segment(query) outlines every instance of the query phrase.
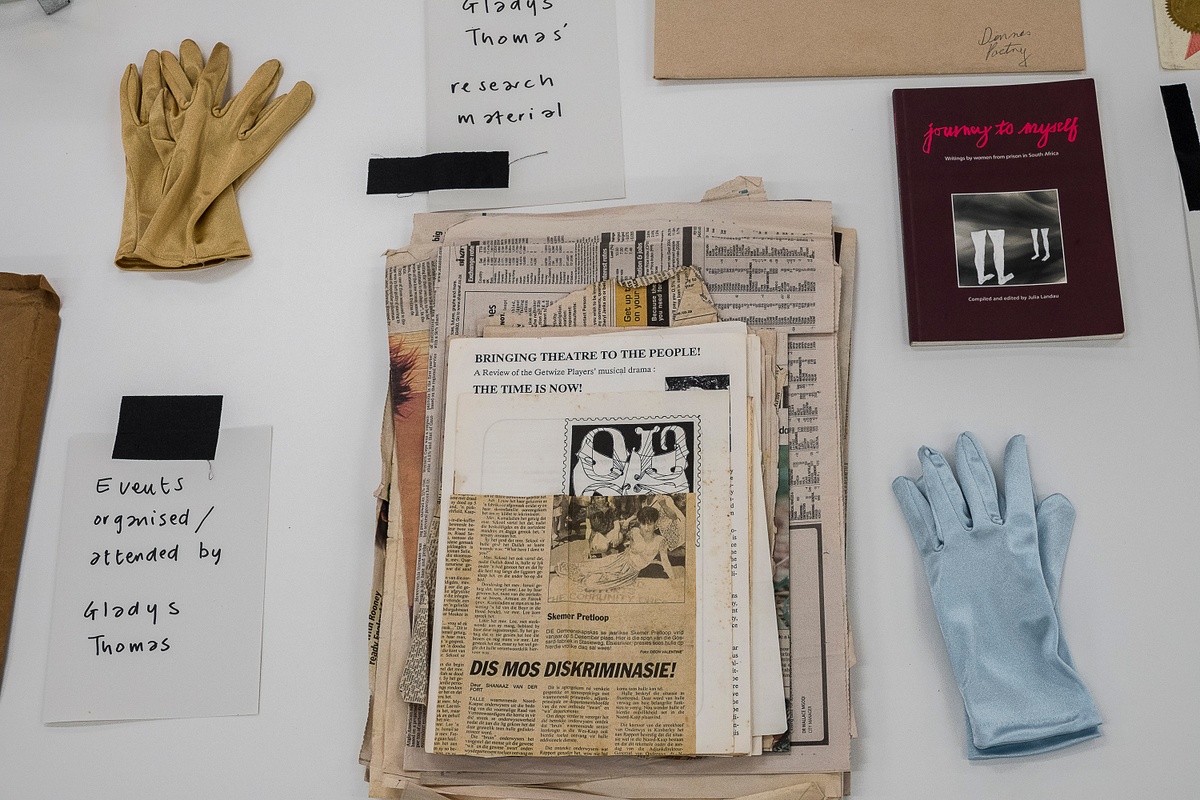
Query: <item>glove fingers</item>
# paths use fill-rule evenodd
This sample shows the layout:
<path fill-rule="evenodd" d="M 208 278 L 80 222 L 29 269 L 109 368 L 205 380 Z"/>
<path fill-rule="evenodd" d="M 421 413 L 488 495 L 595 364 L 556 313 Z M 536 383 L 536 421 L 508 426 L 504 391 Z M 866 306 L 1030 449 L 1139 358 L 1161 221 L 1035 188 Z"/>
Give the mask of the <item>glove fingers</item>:
<path fill-rule="evenodd" d="M 922 468 L 921 485 L 929 500 L 934 516 L 943 532 L 956 528 L 965 529 L 970 526 L 970 516 L 961 490 L 948 463 L 941 453 L 928 447 L 921 447 L 917 453 Z"/>
<path fill-rule="evenodd" d="M 166 50 L 161 53 L 161 67 L 162 77 L 168 89 L 172 100 L 181 108 L 186 108 L 190 105 L 194 88 L 194 81 L 189 76 L 175 55 Z"/>
<path fill-rule="evenodd" d="M 140 111 L 141 103 L 141 81 L 136 65 L 129 64 L 121 81 L 121 109 L 123 125 L 141 125 Z"/>
<path fill-rule="evenodd" d="M 201 102 L 209 108 L 216 108 L 222 105 L 228 82 L 230 67 L 230 56 L 228 47 L 222 43 L 217 43 L 214 47 L 208 61 L 196 80 L 193 98 L 194 102 Z"/>
<path fill-rule="evenodd" d="M 202 52 L 196 42 L 190 39 L 184 39 L 180 45 L 178 61 L 181 65 L 189 83 L 193 85 L 198 81 L 204 65 Z"/>
<path fill-rule="evenodd" d="M 1002 511 L 1006 524 L 1011 522 L 1020 525 L 1034 523 L 1035 503 L 1025 438 L 1019 434 L 1010 438 L 1005 451 L 1004 507 Z"/>
<path fill-rule="evenodd" d="M 140 97 L 138 101 L 138 118 L 141 124 L 148 124 L 151 107 L 160 100 L 159 96 L 162 88 L 160 66 L 160 57 L 158 51 L 151 50 L 147 53 L 142 72 L 140 84 Z"/>
<path fill-rule="evenodd" d="M 1073 505 L 1062 494 L 1054 494 L 1042 500 L 1037 507 L 1037 518 L 1039 553 L 1043 574 L 1048 591 L 1057 613 L 1059 596 L 1067 551 L 1076 515 Z M 1060 628 L 1057 649 L 1060 658 L 1069 666 L 1073 667 L 1073 660 Z"/>
<path fill-rule="evenodd" d="M 148 125 L 151 139 L 164 169 L 168 167 L 175 148 L 175 137 L 171 127 L 171 118 L 166 107 L 169 101 L 171 94 L 167 89 L 161 89 L 158 99 L 155 103 L 151 104 Z"/>
<path fill-rule="evenodd" d="M 234 114 L 239 121 L 239 133 L 243 133 L 254 125 L 256 119 L 277 87 L 282 76 L 282 64 L 277 60 L 271 59 L 259 66 L 239 92 L 231 100 L 226 113 Z"/>
<path fill-rule="evenodd" d="M 275 111 L 291 94 L 286 93 L 285 94 L 274 98 L 257 114 L 254 124 L 255 129 L 269 118 Z M 293 91 L 296 89 L 293 86 Z"/>
<path fill-rule="evenodd" d="M 986 519 L 1001 520 L 998 494 L 995 476 L 982 446 L 972 433 L 964 432 L 958 439 L 956 447 L 956 457 L 958 477 L 972 520 Z"/>
<path fill-rule="evenodd" d="M 895 479 L 892 484 L 893 491 L 898 501 L 914 540 L 922 557 L 941 549 L 942 542 L 938 535 L 936 524 L 929 501 L 911 479 L 902 476 Z"/>
<path fill-rule="evenodd" d="M 268 149 L 272 147 L 307 111 L 313 103 L 314 96 L 311 85 L 301 80 L 287 93 L 273 100 L 258 116 L 255 124 L 246 131 L 246 136 L 261 139 L 269 144 Z"/>
<path fill-rule="evenodd" d="M 1036 509 L 1039 551 L 1043 574 L 1051 597 L 1057 605 L 1066 556 L 1076 516 L 1075 509 L 1068 499 L 1060 494 L 1055 494 L 1043 499 Z"/>

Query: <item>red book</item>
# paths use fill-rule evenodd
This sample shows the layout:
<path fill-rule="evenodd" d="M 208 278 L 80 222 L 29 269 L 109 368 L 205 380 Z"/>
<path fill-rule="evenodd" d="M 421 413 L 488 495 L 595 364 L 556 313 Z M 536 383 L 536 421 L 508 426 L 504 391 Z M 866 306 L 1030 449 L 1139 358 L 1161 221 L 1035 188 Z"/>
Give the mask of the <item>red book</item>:
<path fill-rule="evenodd" d="M 1085 79 L 1028 84 L 968 87 L 896 89 L 893 96 L 910 344 L 915 345 L 985 343 L 1121 337 L 1124 326 L 1094 80 Z"/>

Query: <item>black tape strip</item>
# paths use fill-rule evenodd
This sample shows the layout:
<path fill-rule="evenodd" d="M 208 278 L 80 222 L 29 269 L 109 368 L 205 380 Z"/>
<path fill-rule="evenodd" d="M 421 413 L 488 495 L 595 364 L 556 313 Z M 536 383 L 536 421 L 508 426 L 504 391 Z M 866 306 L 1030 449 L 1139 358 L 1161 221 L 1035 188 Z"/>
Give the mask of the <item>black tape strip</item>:
<path fill-rule="evenodd" d="M 1200 210 L 1200 141 L 1186 83 L 1160 86 L 1173 145 L 1184 190 L 1187 207 L 1190 212 Z"/>
<path fill-rule="evenodd" d="M 472 189 L 509 188 L 509 151 L 438 153 L 409 158 L 370 158 L 368 168 L 367 194 L 400 194 L 445 189 Z"/>
<path fill-rule="evenodd" d="M 122 400 L 112 458 L 146 460 L 212 460 L 215 456 L 220 427 L 222 396 L 124 396 Z"/>

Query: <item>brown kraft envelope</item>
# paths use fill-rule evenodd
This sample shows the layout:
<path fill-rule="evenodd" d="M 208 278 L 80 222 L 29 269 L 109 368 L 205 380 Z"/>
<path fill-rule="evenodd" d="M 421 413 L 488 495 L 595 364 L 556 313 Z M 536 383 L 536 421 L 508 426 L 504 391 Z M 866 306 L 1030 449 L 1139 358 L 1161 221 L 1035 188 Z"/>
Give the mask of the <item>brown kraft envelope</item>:
<path fill-rule="evenodd" d="M 40 441 L 48 387 L 59 328 L 59 298 L 43 276 L 0 273 L 0 682 L 2 680 L 33 478 Z"/>
<path fill-rule="evenodd" d="M 1084 70 L 1085 63 L 1079 0 L 857 0 L 848 3 L 825 0 L 655 0 L 654 77 L 660 79 L 687 78 L 725 78 L 1039 72 Z"/>

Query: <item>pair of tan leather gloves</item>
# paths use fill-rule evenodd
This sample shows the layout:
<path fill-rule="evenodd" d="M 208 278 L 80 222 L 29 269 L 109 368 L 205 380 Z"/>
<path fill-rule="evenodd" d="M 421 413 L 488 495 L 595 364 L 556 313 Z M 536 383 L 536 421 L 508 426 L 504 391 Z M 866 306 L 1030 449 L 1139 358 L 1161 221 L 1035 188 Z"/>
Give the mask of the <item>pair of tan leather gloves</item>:
<path fill-rule="evenodd" d="M 238 94 L 224 101 L 229 75 L 229 48 L 218 42 L 206 63 L 196 42 L 185 39 L 177 57 L 169 51 L 149 51 L 140 76 L 135 65 L 128 66 L 121 84 L 122 136 L 126 159 L 127 183 L 121 238 L 115 260 L 116 266 L 129 270 L 196 269 L 251 255 L 235 192 L 312 104 L 313 90 L 305 81 L 298 82 L 291 91 L 269 101 L 279 82 L 283 67 L 274 59 L 260 66 Z"/>

